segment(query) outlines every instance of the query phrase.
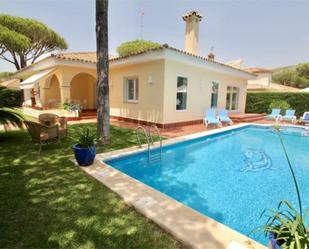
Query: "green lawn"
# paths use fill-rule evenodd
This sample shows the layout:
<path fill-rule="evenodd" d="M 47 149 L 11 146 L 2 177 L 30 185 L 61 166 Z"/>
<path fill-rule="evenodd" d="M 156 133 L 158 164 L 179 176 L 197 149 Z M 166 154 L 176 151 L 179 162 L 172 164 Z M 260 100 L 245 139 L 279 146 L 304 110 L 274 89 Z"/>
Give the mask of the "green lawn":
<path fill-rule="evenodd" d="M 0 132 L 0 248 L 102 248 L 133 249 L 140 248 L 144 249 L 153 248 L 179 248 L 180 244 L 167 234 L 125 204 L 118 196 L 74 165 L 69 159 L 73 157 L 71 146 L 83 127 L 88 127 L 95 132 L 95 123 L 69 126 L 69 137 L 62 141 L 61 145 L 51 144 L 43 147 L 42 154 L 38 157 L 37 146 L 33 145 L 26 131 Z M 110 146 L 97 148 L 100 152 L 128 147 L 136 144 L 135 134 L 131 131 L 123 128 L 111 127 L 111 136 L 112 142 Z"/>

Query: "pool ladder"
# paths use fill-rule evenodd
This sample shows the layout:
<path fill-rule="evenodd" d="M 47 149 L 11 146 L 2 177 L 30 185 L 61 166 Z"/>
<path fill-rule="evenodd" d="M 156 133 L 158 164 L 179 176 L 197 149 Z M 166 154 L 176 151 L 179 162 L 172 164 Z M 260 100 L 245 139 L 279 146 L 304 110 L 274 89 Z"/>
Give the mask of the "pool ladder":
<path fill-rule="evenodd" d="M 151 125 L 150 127 L 149 125 L 148 132 L 144 126 L 138 126 L 136 129 L 136 137 L 140 148 L 142 147 L 142 143 L 140 137 L 142 133 L 146 139 L 147 143 L 148 153 L 148 161 L 159 159 L 161 160 L 162 156 L 162 138 L 160 134 L 160 132 L 157 126 L 155 125 Z M 151 147 L 154 143 L 153 135 L 151 134 L 154 132 L 155 132 L 159 138 L 160 144 L 160 150 L 159 157 L 155 155 L 157 155 L 158 154 L 151 155 L 150 151 Z"/>

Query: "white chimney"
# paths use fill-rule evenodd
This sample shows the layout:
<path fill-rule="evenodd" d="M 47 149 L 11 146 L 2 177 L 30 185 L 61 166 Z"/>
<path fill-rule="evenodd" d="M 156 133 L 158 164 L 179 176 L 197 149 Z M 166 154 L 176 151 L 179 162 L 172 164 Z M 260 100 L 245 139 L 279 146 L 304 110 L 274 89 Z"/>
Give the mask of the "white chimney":
<path fill-rule="evenodd" d="M 195 11 L 190 11 L 182 17 L 185 22 L 186 22 L 185 37 L 185 51 L 196 55 L 198 54 L 199 32 L 199 22 L 201 21 L 202 17 L 202 16 L 199 12 Z"/>

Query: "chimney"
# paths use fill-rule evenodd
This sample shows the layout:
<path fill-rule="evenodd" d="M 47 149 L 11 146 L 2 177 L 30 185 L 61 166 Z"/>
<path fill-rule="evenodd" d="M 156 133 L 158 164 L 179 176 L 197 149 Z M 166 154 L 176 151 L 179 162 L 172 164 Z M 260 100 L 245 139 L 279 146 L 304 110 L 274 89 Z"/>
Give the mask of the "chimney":
<path fill-rule="evenodd" d="M 208 60 L 210 61 L 214 61 L 215 59 L 215 54 L 211 52 L 208 54 Z"/>
<path fill-rule="evenodd" d="M 201 21 L 202 17 L 202 16 L 199 12 L 195 11 L 191 11 L 187 13 L 182 17 L 185 22 L 186 22 L 185 37 L 185 51 L 196 55 L 198 54 L 199 31 L 199 22 Z"/>

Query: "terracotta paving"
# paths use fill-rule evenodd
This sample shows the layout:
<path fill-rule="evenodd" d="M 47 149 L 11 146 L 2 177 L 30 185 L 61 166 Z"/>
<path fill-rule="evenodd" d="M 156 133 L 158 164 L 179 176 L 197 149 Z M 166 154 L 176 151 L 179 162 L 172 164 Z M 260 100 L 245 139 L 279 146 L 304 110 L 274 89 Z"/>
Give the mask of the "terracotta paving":
<path fill-rule="evenodd" d="M 208 126 L 207 128 L 202 124 L 196 124 L 192 125 L 180 126 L 176 127 L 160 129 L 160 131 L 161 135 L 166 137 L 171 138 L 188 135 L 191 134 L 215 129 L 218 127 L 214 126 Z M 124 121 L 115 120 L 111 120 L 111 124 L 117 126 L 126 128 L 133 129 L 137 128 L 138 124 L 130 122 Z M 272 120 L 262 119 L 263 120 L 259 120 L 251 122 L 251 123 L 264 124 L 274 124 L 276 123 Z M 280 124 L 291 124 L 291 122 L 280 122 Z M 238 124 L 240 124 L 235 122 L 233 125 Z M 146 125 L 144 127 L 147 129 Z"/>
<path fill-rule="evenodd" d="M 206 128 L 202 123 L 201 124 L 197 124 L 181 126 L 174 127 L 161 129 L 160 130 L 161 135 L 170 138 L 178 137 L 200 132 L 210 130 L 216 129 L 218 127 L 210 125 Z M 131 129 L 136 129 L 138 125 L 137 123 L 125 121 L 121 121 L 112 118 L 111 121 L 111 125 Z M 75 121 L 69 121 L 69 124 L 90 123 L 96 122 L 96 118 L 92 118 L 94 119 L 87 119 Z M 272 120 L 262 119 L 263 120 L 259 120 L 251 122 L 252 123 L 265 124 L 272 124 L 276 123 Z M 7 130 L 14 130 L 19 128 L 9 126 L 11 127 L 7 127 Z M 280 122 L 280 124 L 292 124 L 289 122 Z M 5 129 L 4 128 L 0 126 L 0 131 Z M 145 126 L 143 126 L 147 129 L 149 127 Z M 238 124 L 236 122 L 232 125 Z"/>
<path fill-rule="evenodd" d="M 210 130 L 216 129 L 217 127 L 211 125 L 206 128 L 202 123 L 200 124 L 188 125 L 169 128 L 160 129 L 160 131 L 161 135 L 170 138 L 178 137 L 200 132 Z M 111 121 L 111 125 L 131 129 L 136 129 L 138 126 L 138 124 L 133 122 L 124 121 L 120 121 L 112 118 Z M 276 123 L 272 120 L 262 119 L 263 120 L 259 120 L 251 122 L 249 123 L 266 124 L 274 124 Z M 68 122 L 71 124 L 96 122 L 96 119 L 85 119 L 87 120 L 73 121 Z M 291 124 L 291 122 L 280 122 L 280 124 Z M 143 126 L 147 129 L 149 127 L 145 126 Z M 232 125 L 238 124 L 236 122 Z"/>

